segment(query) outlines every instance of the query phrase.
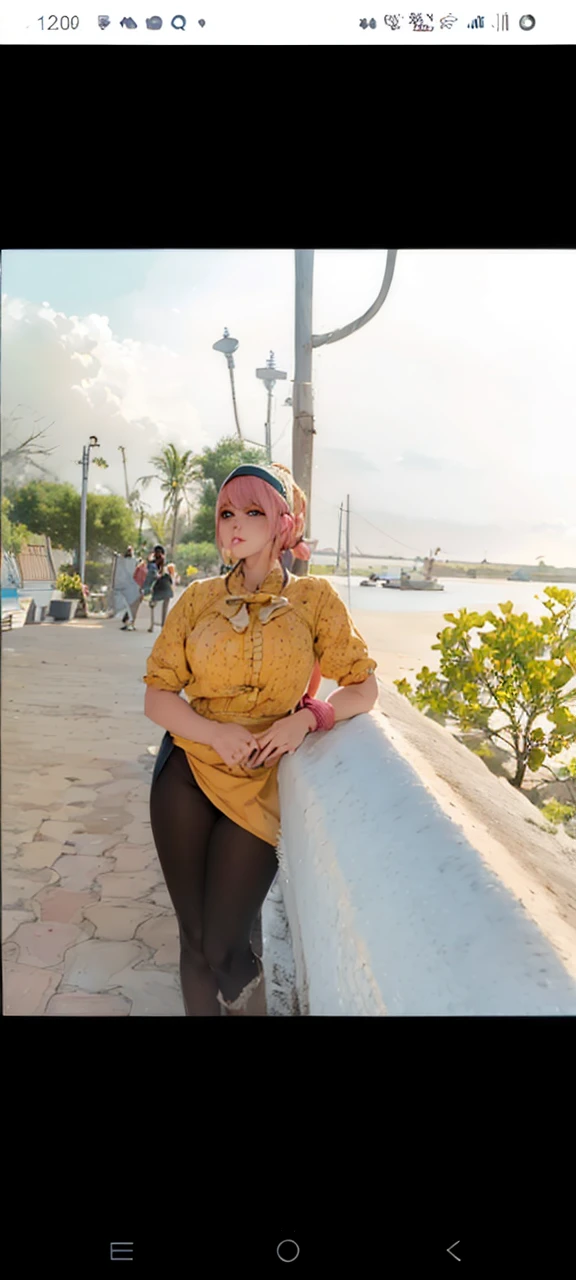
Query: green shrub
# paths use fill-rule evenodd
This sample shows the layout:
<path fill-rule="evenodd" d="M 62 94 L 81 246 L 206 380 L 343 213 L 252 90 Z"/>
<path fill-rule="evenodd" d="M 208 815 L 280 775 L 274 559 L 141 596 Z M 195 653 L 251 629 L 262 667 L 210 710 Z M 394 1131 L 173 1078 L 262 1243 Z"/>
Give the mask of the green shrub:
<path fill-rule="evenodd" d="M 216 545 L 212 543 L 180 543 L 175 549 L 174 560 L 179 575 L 184 579 L 188 566 L 195 566 L 200 576 L 207 576 L 219 574 L 220 558 Z"/>
<path fill-rule="evenodd" d="M 85 584 L 92 590 L 99 590 L 104 584 L 107 588 L 110 582 L 111 572 L 111 562 L 106 560 L 96 561 L 87 560 L 85 566 Z"/>
<path fill-rule="evenodd" d="M 458 615 L 449 612 L 443 616 L 451 625 L 438 633 L 438 643 L 431 648 L 440 652 L 440 671 L 434 673 L 425 665 L 417 675 L 418 683 L 414 691 L 406 679 L 394 681 L 398 691 L 433 719 L 458 724 L 462 731 L 480 729 L 489 741 L 497 740 L 514 753 L 516 770 L 512 785 L 521 788 L 527 769 L 536 773 L 547 760 L 576 745 L 575 689 L 576 663 L 575 592 L 555 586 L 545 587 L 543 604 L 548 614 L 535 624 L 525 612 L 515 615 L 510 601 L 499 604 L 501 618 L 491 611 L 482 614 L 461 608 Z M 548 721 L 547 730 L 536 723 L 542 717 Z M 502 724 L 491 719 L 496 711 Z"/>
<path fill-rule="evenodd" d="M 566 822 L 576 815 L 576 806 L 569 804 L 563 804 L 556 800 L 551 800 L 542 807 L 542 813 L 547 820 L 555 824 L 558 824 Z"/>

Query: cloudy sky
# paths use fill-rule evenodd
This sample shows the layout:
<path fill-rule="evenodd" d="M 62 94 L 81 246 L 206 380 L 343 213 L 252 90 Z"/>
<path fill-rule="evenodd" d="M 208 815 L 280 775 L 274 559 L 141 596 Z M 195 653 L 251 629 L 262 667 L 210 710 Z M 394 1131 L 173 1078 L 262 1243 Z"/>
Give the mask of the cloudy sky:
<path fill-rule="evenodd" d="M 576 390 L 574 372 L 576 341 L 576 254 L 562 251 L 399 251 L 391 292 L 377 317 L 355 335 L 313 353 L 316 425 L 312 534 L 324 545 L 336 545 L 339 505 L 350 493 L 353 546 L 370 554 L 425 554 L 433 543 L 448 556 L 531 561 L 539 554 L 555 565 L 576 565 Z M 266 395 L 254 374 L 272 349 L 288 380 L 277 384 L 272 438 L 276 460 L 291 465 L 291 410 L 283 405 L 293 374 L 293 252 L 288 250 L 132 251 L 34 251 L 4 251 L 2 279 L 2 391 L 4 424 L 14 410 L 50 423 L 51 467 L 58 478 L 79 484 L 78 460 L 90 434 L 97 434 L 110 469 L 91 472 L 91 487 L 124 493 L 119 443 L 126 447 L 130 482 L 149 470 L 149 457 L 163 441 L 198 450 L 235 431 L 226 363 L 212 348 L 226 325 L 240 344 L 235 360 L 240 421 L 245 436 L 263 441 Z M 385 264 L 385 251 L 317 251 L 315 260 L 314 330 L 321 333 L 347 323 L 367 309 L 379 290 Z M 150 490 L 150 501 L 159 509 L 159 491 Z"/>

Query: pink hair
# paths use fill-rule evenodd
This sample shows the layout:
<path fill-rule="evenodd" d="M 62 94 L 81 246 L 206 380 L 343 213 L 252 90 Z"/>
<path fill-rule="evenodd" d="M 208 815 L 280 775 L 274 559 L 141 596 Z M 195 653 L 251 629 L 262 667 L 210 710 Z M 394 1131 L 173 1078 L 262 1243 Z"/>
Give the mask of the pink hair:
<path fill-rule="evenodd" d="M 291 549 L 296 559 L 305 560 L 310 559 L 310 550 L 302 540 L 305 517 L 304 512 L 295 517 L 290 512 L 286 502 L 273 486 L 256 476 L 238 476 L 220 490 L 216 505 L 216 542 L 221 547 L 221 513 L 228 503 L 240 508 L 246 508 L 253 505 L 261 509 L 267 518 L 274 533 L 274 548 L 275 558 L 279 557 L 283 551 Z"/>

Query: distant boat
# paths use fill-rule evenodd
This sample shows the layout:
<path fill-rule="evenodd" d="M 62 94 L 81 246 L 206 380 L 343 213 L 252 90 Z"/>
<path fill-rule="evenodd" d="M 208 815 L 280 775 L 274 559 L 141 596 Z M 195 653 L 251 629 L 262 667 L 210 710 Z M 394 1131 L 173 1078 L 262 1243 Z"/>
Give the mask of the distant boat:
<path fill-rule="evenodd" d="M 444 587 L 436 578 L 427 578 L 424 574 L 417 571 L 412 573 L 403 570 L 401 571 L 400 586 L 400 590 L 439 591 L 443 591 Z"/>
<path fill-rule="evenodd" d="M 532 581 L 530 574 L 526 570 L 518 569 L 508 576 L 507 580 L 512 581 L 517 581 L 528 582 Z"/>
<path fill-rule="evenodd" d="M 377 585 L 400 588 L 400 573 L 395 577 L 387 575 L 373 573 L 366 579 L 361 580 L 359 586 L 370 587 L 376 587 Z"/>
<path fill-rule="evenodd" d="M 419 571 L 409 572 L 401 570 L 399 576 L 392 576 L 372 574 L 369 578 L 361 581 L 360 586 L 376 586 L 379 582 L 382 587 L 389 589 L 431 591 L 444 591 L 444 586 L 436 579 L 427 577 Z"/>

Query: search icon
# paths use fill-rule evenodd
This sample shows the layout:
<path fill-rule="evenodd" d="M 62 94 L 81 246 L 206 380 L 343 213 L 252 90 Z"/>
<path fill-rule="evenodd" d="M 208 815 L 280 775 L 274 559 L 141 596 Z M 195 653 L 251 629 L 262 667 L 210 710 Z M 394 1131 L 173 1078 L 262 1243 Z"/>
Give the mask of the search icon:
<path fill-rule="evenodd" d="M 186 18 L 182 15 L 177 15 L 173 17 L 171 24 L 174 29 L 184 30 L 186 25 Z"/>

